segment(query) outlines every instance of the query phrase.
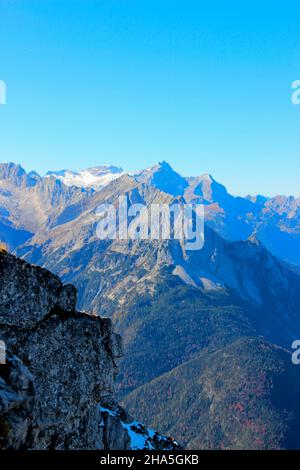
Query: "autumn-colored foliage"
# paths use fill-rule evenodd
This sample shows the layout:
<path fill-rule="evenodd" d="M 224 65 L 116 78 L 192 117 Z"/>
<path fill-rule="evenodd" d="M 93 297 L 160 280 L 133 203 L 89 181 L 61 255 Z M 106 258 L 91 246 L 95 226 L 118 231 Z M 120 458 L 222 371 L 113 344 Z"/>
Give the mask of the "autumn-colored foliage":
<path fill-rule="evenodd" d="M 0 241 L 0 252 L 8 252 L 8 247 L 6 243 Z"/>

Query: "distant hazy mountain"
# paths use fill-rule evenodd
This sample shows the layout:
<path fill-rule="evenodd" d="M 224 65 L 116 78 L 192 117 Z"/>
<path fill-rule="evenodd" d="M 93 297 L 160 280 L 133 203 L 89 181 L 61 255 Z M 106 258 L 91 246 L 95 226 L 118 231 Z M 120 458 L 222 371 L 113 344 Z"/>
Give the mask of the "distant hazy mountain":
<path fill-rule="evenodd" d="M 287 235 L 287 242 L 297 240 L 299 213 L 297 200 L 291 198 L 233 197 L 209 175 L 193 178 L 182 178 L 167 163 L 163 163 L 134 175 L 123 174 L 99 190 L 66 185 L 54 175 L 42 178 L 35 174 L 27 175 L 18 165 L 0 165 L 0 208 L 5 240 L 21 256 L 32 262 L 47 267 L 78 288 L 80 308 L 111 316 L 117 330 L 124 337 L 125 355 L 120 364 L 118 392 L 130 409 L 135 409 L 135 398 L 139 393 L 139 404 L 153 396 L 153 408 L 141 406 L 137 414 L 145 423 L 170 434 L 177 427 L 176 437 L 188 446 L 227 448 L 273 448 L 300 446 L 293 433 L 297 428 L 298 408 L 295 403 L 298 384 L 296 377 L 297 370 L 290 367 L 289 354 L 278 347 L 289 349 L 293 339 L 300 337 L 300 278 L 296 271 L 271 254 L 259 239 L 265 233 L 268 244 L 277 230 Z M 116 203 L 119 195 L 126 195 L 129 205 L 135 202 L 147 204 L 192 201 L 204 202 L 206 209 L 205 245 L 201 251 L 187 252 L 179 241 L 101 241 L 96 237 L 97 207 L 102 203 Z M 259 377 L 267 376 L 262 395 L 253 398 L 254 388 L 245 385 L 255 370 Z M 294 387 L 286 414 L 281 382 L 289 379 Z M 217 356 L 224 358 L 218 375 Z M 280 246 L 286 260 L 289 246 Z M 240 419 L 233 421 L 232 406 Z M 257 431 L 257 440 L 253 440 L 258 425 L 264 436 Z M 260 349 L 254 355 L 251 344 Z M 242 371 L 244 364 L 250 364 L 246 372 Z M 254 344 L 248 341 L 248 337 L 255 338 Z M 281 437 L 274 439 L 278 429 Z M 190 376 L 195 369 L 194 382 Z M 162 427 L 157 425 L 158 415 Z M 275 362 L 281 358 L 280 366 Z"/>
<path fill-rule="evenodd" d="M 205 204 L 206 210 L 206 220 L 209 226 L 216 230 L 220 235 L 229 240 L 244 240 L 254 235 L 259 240 L 276 256 L 289 263 L 300 266 L 300 198 L 281 196 L 270 198 L 258 195 L 254 197 L 249 196 L 245 198 L 230 195 L 224 186 L 218 183 L 209 175 L 205 175 L 195 178 L 189 178 L 189 186 L 184 195 L 187 201 L 195 201 Z"/>

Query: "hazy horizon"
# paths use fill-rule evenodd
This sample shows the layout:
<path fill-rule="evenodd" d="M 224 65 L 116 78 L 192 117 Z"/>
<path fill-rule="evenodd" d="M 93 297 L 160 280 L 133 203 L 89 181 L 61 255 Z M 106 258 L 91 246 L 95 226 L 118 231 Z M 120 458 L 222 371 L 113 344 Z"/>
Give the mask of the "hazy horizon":
<path fill-rule="evenodd" d="M 92 168 L 104 166 L 111 166 L 121 168 L 124 172 L 133 176 L 140 171 L 147 169 L 143 167 L 139 168 L 131 169 L 125 168 L 110 162 L 101 162 L 96 165 L 79 168 L 75 170 L 72 168 L 52 168 L 42 173 L 39 172 L 34 168 L 27 167 L 23 165 L 16 161 L 0 161 L 0 163 L 13 163 L 16 165 L 20 164 L 27 174 L 34 170 L 39 176 L 44 177 L 49 172 L 71 171 L 76 172 Z M 293 197 L 296 199 L 300 198 L 300 195 L 294 194 L 288 194 L 278 193 L 274 194 L 258 193 L 237 194 L 230 190 L 230 184 L 227 185 L 224 181 L 216 179 L 214 175 L 209 172 L 201 172 L 197 174 L 185 174 L 180 172 L 171 164 L 167 160 L 167 162 L 175 172 L 186 178 L 202 176 L 207 174 L 211 175 L 216 182 L 225 186 L 228 192 L 232 195 L 237 197 L 258 196 L 263 196 L 271 198 L 273 197 L 280 196 Z M 148 168 L 158 165 L 160 162 L 153 163 L 155 164 Z"/>

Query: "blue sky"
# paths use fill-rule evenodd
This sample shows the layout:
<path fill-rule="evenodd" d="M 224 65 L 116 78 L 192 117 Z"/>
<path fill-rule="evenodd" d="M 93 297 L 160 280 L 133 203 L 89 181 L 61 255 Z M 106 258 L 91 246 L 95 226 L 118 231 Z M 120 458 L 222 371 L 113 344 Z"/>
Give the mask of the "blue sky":
<path fill-rule="evenodd" d="M 67 168 L 75 170 L 104 163 L 116 164 L 129 171 L 149 166 L 163 159 L 184 175 L 195 175 L 209 172 L 235 194 L 260 193 L 271 195 L 280 193 L 300 196 L 300 107 L 291 103 L 291 82 L 300 78 L 300 4 L 298 0 L 281 2 L 258 0 L 231 1 L 154 0 L 0 0 L 1 30 L 0 80 L 5 80 L 7 87 L 7 104 L 0 107 L 0 161 L 19 161 L 27 170 L 34 169 L 42 174 L 48 170 Z"/>

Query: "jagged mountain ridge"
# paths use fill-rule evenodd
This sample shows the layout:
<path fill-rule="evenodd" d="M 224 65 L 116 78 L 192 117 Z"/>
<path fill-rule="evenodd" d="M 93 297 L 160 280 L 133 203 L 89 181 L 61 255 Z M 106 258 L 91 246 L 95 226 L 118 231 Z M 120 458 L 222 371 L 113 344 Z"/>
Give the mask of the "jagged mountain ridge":
<path fill-rule="evenodd" d="M 99 204 L 105 202 L 115 203 L 120 194 L 127 194 L 129 204 L 139 202 L 146 204 L 165 202 L 171 204 L 173 197 L 150 185 L 137 181 L 125 174 L 99 192 L 83 192 L 77 188 L 69 188 L 61 194 L 62 183 L 51 178 L 50 192 L 52 199 L 49 209 L 47 229 L 41 229 L 17 249 L 18 253 L 30 261 L 46 266 L 61 276 L 67 282 L 74 282 L 79 290 L 79 305 L 85 308 L 88 304 L 96 313 L 101 309 L 111 315 L 113 310 L 121 309 L 131 295 L 152 293 L 160 282 L 161 272 L 166 269 L 181 280 L 183 284 L 197 287 L 206 291 L 229 289 L 244 300 L 254 304 L 265 312 L 265 328 L 275 336 L 278 342 L 282 336 L 284 344 L 298 334 L 298 276 L 291 272 L 268 253 L 257 240 L 230 243 L 224 240 L 207 226 L 205 233 L 205 244 L 203 250 L 186 253 L 178 242 L 110 241 L 99 241 L 96 235 L 96 227 L 98 220 L 95 213 Z M 43 187 L 42 196 L 49 193 L 49 180 L 45 182 L 47 191 Z M 68 200 L 67 206 L 53 203 L 54 201 Z M 32 185 L 29 184 L 29 198 L 31 197 Z M 32 187 L 39 192 L 38 183 Z M 24 193 L 24 183 L 20 182 Z"/>
<path fill-rule="evenodd" d="M 90 194 L 78 203 L 76 199 L 74 204 L 53 217 L 46 230 L 41 230 L 16 251 L 35 263 L 51 268 L 69 282 L 74 282 L 78 285 L 80 294 L 79 302 L 84 306 L 87 301 L 96 312 L 102 304 L 102 310 L 109 299 L 123 302 L 132 289 L 136 289 L 136 282 L 144 289 L 147 284 L 156 283 L 155 279 L 164 265 L 172 267 L 172 273 L 180 278 L 184 283 L 208 290 L 229 288 L 245 299 L 261 305 L 266 297 L 272 297 L 276 289 L 278 297 L 281 289 L 285 292 L 289 284 L 289 292 L 293 293 L 296 289 L 291 287 L 288 282 L 297 283 L 297 276 L 289 271 L 267 252 L 259 242 L 251 241 L 229 243 L 223 239 L 207 226 L 205 232 L 205 243 L 203 249 L 186 253 L 180 243 L 174 240 L 158 242 L 136 241 L 102 241 L 97 238 L 96 231 L 98 220 L 96 214 L 99 204 L 108 202 L 116 204 L 120 194 L 127 194 L 128 204 L 138 202 L 148 205 L 152 203 L 171 203 L 177 199 L 161 191 L 124 175 L 99 192 Z M 262 272 L 260 263 L 263 258 L 266 269 Z M 114 271 L 120 272 L 119 277 L 114 276 L 114 283 L 112 277 Z M 109 266 L 110 276 L 104 270 Z M 293 302 L 288 310 L 294 311 Z M 138 274 L 143 267 L 143 275 Z"/>
<path fill-rule="evenodd" d="M 245 240 L 253 235 L 265 245 L 271 253 L 288 263 L 300 267 L 300 200 L 290 196 L 277 196 L 270 198 L 262 196 L 235 197 L 229 194 L 224 186 L 215 181 L 211 175 L 207 174 L 197 177 L 186 178 L 179 175 L 165 161 L 153 167 L 133 174 L 127 174 L 128 179 L 155 188 L 172 196 L 181 196 L 188 202 L 197 202 L 205 205 L 205 211 L 206 223 L 224 238 L 233 241 Z M 72 211 L 76 210 L 79 215 L 80 208 L 95 190 L 102 191 L 115 180 L 124 177 L 124 172 L 118 167 L 101 166 L 75 173 L 65 170 L 58 172 L 52 172 L 46 177 L 41 178 L 34 172 L 27 174 L 19 165 L 9 164 L 0 164 L 0 179 L 2 191 L 0 195 L 0 222 L 3 232 L 7 232 L 6 238 L 13 248 L 28 238 L 30 234 L 44 228 L 54 216 L 53 209 L 59 209 L 68 218 L 72 217 Z M 25 201 L 17 207 L 11 207 L 7 202 L 9 193 L 14 198 L 23 199 L 14 193 L 16 188 L 20 191 L 22 186 L 25 197 Z M 26 217 L 26 194 L 34 204 L 34 214 L 30 217 Z M 13 238 L 18 238 L 16 229 L 26 231 L 21 234 L 19 243 Z M 100 177 L 99 181 L 93 189 L 92 179 Z M 72 176 L 69 180 L 65 179 L 66 172 Z M 83 175 L 90 175 L 85 182 Z M 54 200 L 54 195 L 61 195 L 58 199 Z M 43 198 L 37 194 L 45 194 Z"/>

